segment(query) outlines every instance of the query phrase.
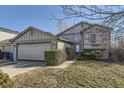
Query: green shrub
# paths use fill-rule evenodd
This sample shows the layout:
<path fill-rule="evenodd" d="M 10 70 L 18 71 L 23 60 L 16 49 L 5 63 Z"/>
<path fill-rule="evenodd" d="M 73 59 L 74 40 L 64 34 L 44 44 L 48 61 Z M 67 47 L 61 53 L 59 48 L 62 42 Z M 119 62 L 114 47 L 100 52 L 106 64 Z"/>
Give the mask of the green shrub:
<path fill-rule="evenodd" d="M 6 88 L 13 87 L 14 83 L 13 82 L 6 73 L 3 73 L 0 69 L 0 87 L 2 88 Z"/>
<path fill-rule="evenodd" d="M 94 50 L 88 49 L 90 50 L 84 50 L 80 52 L 80 55 L 79 60 L 86 59 L 97 59 L 95 58 L 102 55 L 102 52 L 99 50 Z"/>
<path fill-rule="evenodd" d="M 74 57 L 75 53 L 74 49 L 72 48 L 67 48 L 69 47 L 65 48 L 66 56 L 67 54 L 67 59 L 72 59 Z"/>
<path fill-rule="evenodd" d="M 47 65 L 52 66 L 58 65 L 62 64 L 65 60 L 66 56 L 65 52 L 61 50 L 52 50 L 48 51 L 45 51 L 45 60 L 47 63 Z"/>

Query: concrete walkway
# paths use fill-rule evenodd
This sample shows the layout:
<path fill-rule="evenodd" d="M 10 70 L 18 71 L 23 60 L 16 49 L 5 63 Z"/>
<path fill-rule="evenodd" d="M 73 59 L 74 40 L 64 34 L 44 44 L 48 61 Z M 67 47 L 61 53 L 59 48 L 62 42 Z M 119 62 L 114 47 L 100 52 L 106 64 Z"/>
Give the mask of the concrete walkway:
<path fill-rule="evenodd" d="M 45 68 L 59 68 L 63 69 L 67 67 L 71 64 L 75 62 L 73 61 L 67 61 L 62 64 L 58 66 L 48 66 Z"/>

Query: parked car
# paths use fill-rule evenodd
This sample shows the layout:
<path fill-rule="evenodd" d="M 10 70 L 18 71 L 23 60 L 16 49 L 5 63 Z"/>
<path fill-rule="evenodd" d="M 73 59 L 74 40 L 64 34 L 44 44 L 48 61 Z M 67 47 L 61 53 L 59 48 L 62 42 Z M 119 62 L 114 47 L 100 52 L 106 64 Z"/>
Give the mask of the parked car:
<path fill-rule="evenodd" d="M 3 58 L 13 60 L 13 54 L 10 52 L 5 52 L 0 50 L 0 59 L 5 59 Z"/>
<path fill-rule="evenodd" d="M 4 54 L 0 49 L 0 59 L 3 59 Z"/>

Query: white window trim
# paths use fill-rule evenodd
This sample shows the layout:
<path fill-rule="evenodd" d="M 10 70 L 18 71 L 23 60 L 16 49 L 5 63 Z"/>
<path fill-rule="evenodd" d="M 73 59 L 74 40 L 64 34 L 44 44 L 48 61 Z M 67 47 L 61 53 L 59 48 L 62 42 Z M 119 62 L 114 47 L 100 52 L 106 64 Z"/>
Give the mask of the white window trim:
<path fill-rule="evenodd" d="M 75 34 L 75 41 L 79 41 L 80 39 L 80 34 Z"/>
<path fill-rule="evenodd" d="M 91 44 L 100 44 L 101 40 L 100 33 L 90 33 L 90 35 L 89 39 Z M 91 35 L 93 35 L 93 34 L 97 35 L 95 37 L 95 42 L 93 42 L 95 43 L 91 42 Z"/>

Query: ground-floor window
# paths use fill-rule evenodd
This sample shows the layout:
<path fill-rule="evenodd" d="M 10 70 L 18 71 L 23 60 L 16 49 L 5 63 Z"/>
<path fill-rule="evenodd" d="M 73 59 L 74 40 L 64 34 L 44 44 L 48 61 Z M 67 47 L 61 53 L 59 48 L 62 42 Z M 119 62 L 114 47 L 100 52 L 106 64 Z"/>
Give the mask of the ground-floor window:
<path fill-rule="evenodd" d="M 52 42 L 52 49 L 56 49 L 56 42 Z"/>
<path fill-rule="evenodd" d="M 76 44 L 76 52 L 80 52 L 80 45 L 78 44 Z"/>

